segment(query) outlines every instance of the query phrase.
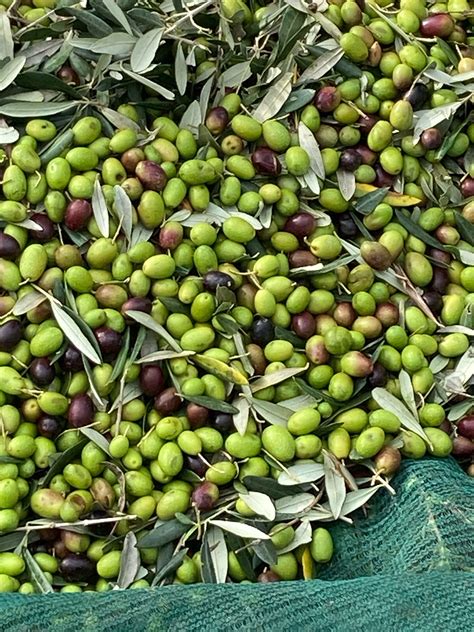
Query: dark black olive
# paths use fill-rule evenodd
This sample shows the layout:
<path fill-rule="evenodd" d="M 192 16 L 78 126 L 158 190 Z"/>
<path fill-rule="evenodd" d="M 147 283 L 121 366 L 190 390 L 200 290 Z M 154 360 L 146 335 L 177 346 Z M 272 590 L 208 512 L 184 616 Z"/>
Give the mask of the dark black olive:
<path fill-rule="evenodd" d="M 98 342 L 105 361 L 107 362 L 115 359 L 120 351 L 122 343 L 122 338 L 119 333 L 108 327 L 103 326 L 93 331 Z"/>
<path fill-rule="evenodd" d="M 19 343 L 22 338 L 22 328 L 19 322 L 15 320 L 9 320 L 4 324 L 0 326 L 0 351 L 5 352 L 9 352 Z"/>
<path fill-rule="evenodd" d="M 40 358 L 35 358 L 31 363 L 29 369 L 29 374 L 34 383 L 40 386 L 46 386 L 50 384 L 54 379 L 56 374 L 54 366 L 51 365 L 48 358 L 44 357 Z"/>
<path fill-rule="evenodd" d="M 252 341 L 262 347 L 266 346 L 270 342 L 274 339 L 274 326 L 272 322 L 269 318 L 261 317 L 254 319 L 251 331 L 251 335 Z"/>
<path fill-rule="evenodd" d="M 84 555 L 78 554 L 69 554 L 61 560 L 59 570 L 64 579 L 68 582 L 82 582 L 91 580 L 95 574 L 95 564 Z"/>
<path fill-rule="evenodd" d="M 231 432 L 234 428 L 233 419 L 231 415 L 227 413 L 223 413 L 219 412 L 215 417 L 211 424 L 215 429 L 222 433 L 226 433 Z"/>
<path fill-rule="evenodd" d="M 358 229 L 352 217 L 348 214 L 342 214 L 338 219 L 338 231 L 341 237 L 346 238 L 351 238 L 356 237 L 358 233 Z"/>
<path fill-rule="evenodd" d="M 205 274 L 203 278 L 203 283 L 206 290 L 211 292 L 215 292 L 219 286 L 228 288 L 232 289 L 234 285 L 234 282 L 231 276 L 225 273 L 218 271 L 210 271 Z"/>
<path fill-rule="evenodd" d="M 69 346 L 61 358 L 60 363 L 63 370 L 67 371 L 76 372 L 80 371 L 84 368 L 82 355 L 77 348 L 73 346 Z"/>
<path fill-rule="evenodd" d="M 141 370 L 139 379 L 140 385 L 144 394 L 150 396 L 157 396 L 164 388 L 165 382 L 162 369 L 156 365 L 144 365 Z"/>
<path fill-rule="evenodd" d="M 77 394 L 71 400 L 67 414 L 69 425 L 76 428 L 82 427 L 92 423 L 95 410 L 92 400 L 87 394 Z"/>
<path fill-rule="evenodd" d="M 409 102 L 414 110 L 420 109 L 424 104 L 428 98 L 430 94 L 428 89 L 426 85 L 422 83 L 417 83 L 407 91 L 403 98 Z"/>
<path fill-rule="evenodd" d="M 372 374 L 369 376 L 368 381 L 371 387 L 382 387 L 386 384 L 387 380 L 387 374 L 385 368 L 379 363 L 375 361 L 373 368 Z"/>

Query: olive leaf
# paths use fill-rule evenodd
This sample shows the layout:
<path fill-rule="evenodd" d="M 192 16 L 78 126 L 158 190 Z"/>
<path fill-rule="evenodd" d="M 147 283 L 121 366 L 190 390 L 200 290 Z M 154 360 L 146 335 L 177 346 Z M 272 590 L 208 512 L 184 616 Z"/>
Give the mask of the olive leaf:
<path fill-rule="evenodd" d="M 13 58 L 14 54 L 14 45 L 11 31 L 9 18 L 6 11 L 2 11 L 0 14 L 0 60 L 9 59 Z"/>
<path fill-rule="evenodd" d="M 53 298 L 50 302 L 52 313 L 60 328 L 66 337 L 77 349 L 94 363 L 100 365 L 102 361 L 100 356 L 94 347 L 85 335 L 73 317 L 67 313 L 64 309 L 59 306 Z"/>
<path fill-rule="evenodd" d="M 310 66 L 308 66 L 300 76 L 296 84 L 297 85 L 315 82 L 320 79 L 330 71 L 344 55 L 344 52 L 339 46 L 334 49 L 328 51 L 322 54 L 314 60 Z"/>
<path fill-rule="evenodd" d="M 104 106 L 100 106 L 100 113 L 113 125 L 118 129 L 126 129 L 130 128 L 138 132 L 140 131 L 139 125 L 128 117 L 121 113 Z"/>
<path fill-rule="evenodd" d="M 130 242 L 133 225 L 133 211 L 130 199 L 120 185 L 114 185 L 114 208 L 127 240 Z"/>
<path fill-rule="evenodd" d="M 309 365 L 309 363 L 302 367 L 282 369 L 273 373 L 261 377 L 250 384 L 252 393 L 258 392 L 258 391 L 280 383 L 300 373 L 304 372 L 308 369 Z"/>
<path fill-rule="evenodd" d="M 276 66 L 278 62 L 288 57 L 294 48 L 303 38 L 309 29 L 313 26 L 307 15 L 289 6 L 285 11 L 279 32 L 285 36 L 279 37 L 274 58 L 270 58 L 271 65 Z"/>
<path fill-rule="evenodd" d="M 263 562 L 267 565 L 271 566 L 277 563 L 277 551 L 272 541 L 270 540 L 262 540 L 257 542 L 252 543 L 252 549 L 257 557 Z"/>
<path fill-rule="evenodd" d="M 45 295 L 35 290 L 22 295 L 16 302 L 11 313 L 15 316 L 19 316 L 24 314 L 33 309 L 48 299 Z"/>
<path fill-rule="evenodd" d="M 48 580 L 44 572 L 41 568 L 36 560 L 26 547 L 22 550 L 22 555 L 29 573 L 30 580 L 37 592 L 44 594 L 54 592 L 51 584 Z"/>
<path fill-rule="evenodd" d="M 289 495 L 280 498 L 275 501 L 275 506 L 278 519 L 282 516 L 289 516 L 299 514 L 309 509 L 313 504 L 315 499 L 313 495 L 308 493 L 301 493 L 297 494 Z"/>
<path fill-rule="evenodd" d="M 413 142 L 416 143 L 420 139 L 421 135 L 424 130 L 435 126 L 442 122 L 450 119 L 463 103 L 462 99 L 458 101 L 439 106 L 428 110 L 420 110 L 415 113 L 415 124 L 413 132 Z"/>
<path fill-rule="evenodd" d="M 252 76 L 250 61 L 243 61 L 231 66 L 219 74 L 218 83 L 219 87 L 226 88 L 233 88 L 238 87 Z"/>
<path fill-rule="evenodd" d="M 351 491 L 347 493 L 341 510 L 341 516 L 346 516 L 366 504 L 375 493 L 385 486 L 383 485 L 377 485 L 373 487 Z"/>
<path fill-rule="evenodd" d="M 262 417 L 266 421 L 274 425 L 286 427 L 289 418 L 293 413 L 293 411 L 275 403 L 257 399 L 252 397 L 250 400 L 250 404 L 253 411 Z"/>
<path fill-rule="evenodd" d="M 183 50 L 182 43 L 178 42 L 175 55 L 175 79 L 179 94 L 184 95 L 186 90 L 187 82 L 187 69 L 186 62 Z"/>
<path fill-rule="evenodd" d="M 233 422 L 234 426 L 238 433 L 242 436 L 245 434 L 247 427 L 249 419 L 250 404 L 246 398 L 242 397 L 237 397 L 233 399 L 232 405 L 238 410 L 233 416 Z"/>
<path fill-rule="evenodd" d="M 0 552 L 11 551 L 20 546 L 23 542 L 25 538 L 25 532 L 21 531 L 13 531 L 13 532 L 2 534 L 0 537 Z M 28 535 L 28 542 L 33 543 L 39 540 L 40 536 L 35 531 L 31 531 Z"/>
<path fill-rule="evenodd" d="M 142 391 L 140 387 L 138 382 L 132 382 L 125 384 L 122 394 L 121 392 L 114 401 L 108 412 L 111 413 L 118 409 L 119 407 L 123 406 L 134 399 L 142 395 Z"/>
<path fill-rule="evenodd" d="M 207 529 L 201 550 L 202 573 L 203 581 L 207 583 L 225 583 L 227 577 L 228 565 L 228 554 L 223 532 L 218 526 L 212 526 Z"/>
<path fill-rule="evenodd" d="M 4 127 L 0 127 L 0 145 L 3 145 L 16 142 L 20 136 L 18 131 L 15 128 L 8 126 Z"/>
<path fill-rule="evenodd" d="M 150 80 L 143 76 L 133 72 L 129 70 L 125 67 L 122 67 L 123 72 L 127 75 L 132 79 L 142 84 L 154 92 L 158 94 L 168 100 L 173 100 L 175 97 L 174 93 L 166 88 Z"/>
<path fill-rule="evenodd" d="M 289 552 L 294 550 L 299 547 L 312 541 L 312 530 L 311 525 L 309 520 L 304 519 L 297 528 L 294 535 L 293 540 L 286 546 L 278 550 L 278 554 L 281 555 Z"/>
<path fill-rule="evenodd" d="M 308 153 L 310 160 L 310 167 L 316 176 L 324 180 L 325 178 L 325 169 L 318 143 L 312 131 L 301 121 L 298 125 L 298 137 L 300 145 Z"/>
<path fill-rule="evenodd" d="M 356 200 L 353 204 L 353 207 L 355 211 L 363 215 L 367 215 L 370 213 L 382 202 L 389 190 L 389 187 L 381 187 L 364 195 Z"/>
<path fill-rule="evenodd" d="M 109 446 L 109 443 L 105 437 L 96 430 L 90 427 L 81 427 L 80 432 L 85 435 L 88 439 L 98 446 L 101 450 L 111 457 Z"/>
<path fill-rule="evenodd" d="M 418 416 L 416 405 L 414 392 L 410 376 L 403 368 L 399 374 L 399 378 L 401 395 L 406 404 L 416 420 Z"/>
<path fill-rule="evenodd" d="M 247 374 L 251 376 L 256 372 L 250 360 L 242 338 L 241 334 L 237 332 L 233 336 L 233 340 L 240 360 Z M 225 290 L 228 288 L 223 288 L 221 289 Z"/>
<path fill-rule="evenodd" d="M 330 509 L 335 519 L 339 518 L 341 514 L 343 504 L 346 497 L 346 487 L 344 478 L 335 466 L 334 458 L 324 449 L 324 464 L 323 464 L 325 483 L 325 487 Z"/>
<path fill-rule="evenodd" d="M 274 504 L 271 498 L 267 495 L 260 492 L 251 491 L 244 494 L 239 494 L 239 498 L 245 502 L 255 513 L 264 517 L 269 521 L 273 521 L 276 516 L 276 512 Z"/>
<path fill-rule="evenodd" d="M 184 128 L 188 129 L 192 132 L 194 136 L 197 136 L 198 128 L 202 121 L 201 107 L 198 101 L 194 99 L 189 105 L 182 115 L 180 122 L 180 128 Z M 189 216 L 189 212 L 187 212 L 187 216 Z"/>
<path fill-rule="evenodd" d="M 120 57 L 129 57 L 138 38 L 123 32 L 115 32 L 93 41 L 92 43 L 85 38 L 70 41 L 72 45 L 89 49 L 94 53 L 105 53 Z"/>
<path fill-rule="evenodd" d="M 313 482 L 322 478 L 325 474 L 325 469 L 322 464 L 311 461 L 304 462 L 300 461 L 299 463 L 290 466 L 280 473 L 278 477 L 278 484 L 285 486 Z"/>
<path fill-rule="evenodd" d="M 180 395 L 185 399 L 192 402 L 211 410 L 232 414 L 235 414 L 239 411 L 236 407 L 230 404 L 225 401 L 216 399 L 212 397 L 206 396 L 196 396 Z"/>
<path fill-rule="evenodd" d="M 273 118 L 280 110 L 286 102 L 291 93 L 292 75 L 291 71 L 283 74 L 273 86 L 266 92 L 265 96 L 253 113 L 253 117 L 262 123 L 267 120 Z"/>
<path fill-rule="evenodd" d="M 166 522 L 156 523 L 154 528 L 148 532 L 138 541 L 137 546 L 139 549 L 144 548 L 158 548 L 179 539 L 188 530 L 188 526 L 183 524 L 176 519 L 172 519 Z"/>
<path fill-rule="evenodd" d="M 21 71 L 25 64 L 26 60 L 25 56 L 19 55 L 11 60 L 1 67 L 0 72 L 0 92 L 4 90 L 11 84 L 14 82 L 17 76 Z"/>
<path fill-rule="evenodd" d="M 0 105 L 0 113 L 14 118 L 31 118 L 37 116 L 46 117 L 67 111 L 78 106 L 80 102 L 56 102 L 32 103 L 13 101 Z"/>
<path fill-rule="evenodd" d="M 199 101 L 201 116 L 201 123 L 205 122 L 208 107 L 212 89 L 216 78 L 212 75 L 206 82 L 202 88 L 201 88 Z"/>
<path fill-rule="evenodd" d="M 404 404 L 393 395 L 385 389 L 377 387 L 372 392 L 372 396 L 373 398 L 381 408 L 393 413 L 401 422 L 402 426 L 415 433 L 428 443 L 429 441 L 425 432 L 418 421 L 404 405 Z"/>
<path fill-rule="evenodd" d="M 125 369 L 129 355 L 130 347 L 130 330 L 128 327 L 122 340 L 122 345 L 120 351 L 114 364 L 113 370 L 108 380 L 107 384 L 114 383 L 119 378 L 121 377 Z"/>
<path fill-rule="evenodd" d="M 113 0 L 102 0 L 102 3 L 113 18 L 115 22 L 123 27 L 126 32 L 132 35 L 132 31 L 130 25 L 126 16 L 118 4 Z"/>
<path fill-rule="evenodd" d="M 83 358 L 84 369 L 86 373 L 88 380 L 89 386 L 89 390 L 90 394 L 95 406 L 101 411 L 105 411 L 106 407 L 106 402 L 99 394 L 97 390 L 95 385 L 94 378 L 91 367 L 87 358 Z"/>
<path fill-rule="evenodd" d="M 439 354 L 435 355 L 430 362 L 429 367 L 433 374 L 435 375 L 445 369 L 448 364 L 450 360 L 446 357 Z"/>
<path fill-rule="evenodd" d="M 116 584 L 116 587 L 120 589 L 126 589 L 132 584 L 135 579 L 140 567 L 140 554 L 137 548 L 137 536 L 131 531 L 125 535 L 122 547 L 120 562 L 120 569 Z"/>
<path fill-rule="evenodd" d="M 189 549 L 185 548 L 172 555 L 170 560 L 165 564 L 158 569 L 155 577 L 153 581 L 152 585 L 155 585 L 164 579 L 169 576 L 180 566 Z"/>
<path fill-rule="evenodd" d="M 159 351 L 143 356 L 134 363 L 139 364 L 153 363 L 166 360 L 178 358 L 189 357 L 195 355 L 195 352 L 191 351 L 182 351 L 165 350 Z"/>
<path fill-rule="evenodd" d="M 337 169 L 336 175 L 338 187 L 344 200 L 349 201 L 353 196 L 355 192 L 356 188 L 356 182 L 354 173 L 343 169 Z"/>
<path fill-rule="evenodd" d="M 105 198 L 103 194 L 99 178 L 95 179 L 92 200 L 92 204 L 93 214 L 97 224 L 99 231 L 103 237 L 108 238 L 109 236 L 109 216 Z"/>
<path fill-rule="evenodd" d="M 154 320 L 152 316 L 143 312 L 134 310 L 128 310 L 125 314 L 137 322 L 155 333 L 166 341 L 172 349 L 178 352 L 183 351 L 177 342 L 168 332 L 165 328 Z"/>
<path fill-rule="evenodd" d="M 84 447 L 87 443 L 87 439 L 82 439 L 61 453 L 54 455 L 54 459 L 44 478 L 40 482 L 40 487 L 47 487 L 49 483 L 54 477 L 57 474 L 62 472 L 65 466 L 72 462 L 81 452 Z"/>
<path fill-rule="evenodd" d="M 217 519 L 210 519 L 209 523 L 213 525 L 240 537 L 244 538 L 259 539 L 263 540 L 270 539 L 270 536 L 266 533 L 255 527 L 239 522 L 229 521 Z"/>

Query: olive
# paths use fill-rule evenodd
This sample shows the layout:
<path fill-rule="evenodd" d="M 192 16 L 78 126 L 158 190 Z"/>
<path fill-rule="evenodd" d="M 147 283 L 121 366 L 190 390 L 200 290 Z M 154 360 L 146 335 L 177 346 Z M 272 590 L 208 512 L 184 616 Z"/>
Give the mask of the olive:
<path fill-rule="evenodd" d="M 98 342 L 100 348 L 105 360 L 108 361 L 115 359 L 120 351 L 122 343 L 122 338 L 120 334 L 107 326 L 103 326 L 94 330 L 94 335 Z"/>
<path fill-rule="evenodd" d="M 234 427 L 232 415 L 225 413 L 217 413 L 211 423 L 212 426 L 221 433 L 225 434 L 233 430 Z"/>
<path fill-rule="evenodd" d="M 387 173 L 378 163 L 375 167 L 376 178 L 374 182 L 375 186 L 380 187 L 387 187 L 391 188 L 393 184 L 394 180 L 394 176 Z"/>
<path fill-rule="evenodd" d="M 80 85 L 80 79 L 78 75 L 74 69 L 69 66 L 63 65 L 57 72 L 57 77 L 67 84 L 72 85 Z"/>
<path fill-rule="evenodd" d="M 89 220 L 92 216 L 92 206 L 86 199 L 73 199 L 68 205 L 65 212 L 64 221 L 67 228 L 73 231 L 79 231 L 85 228 Z"/>
<path fill-rule="evenodd" d="M 222 106 L 218 106 L 211 109 L 208 114 L 206 118 L 205 124 L 211 133 L 215 135 L 221 134 L 227 126 L 229 122 L 229 115 L 226 109 Z"/>
<path fill-rule="evenodd" d="M 80 554 L 72 554 L 68 553 L 61 561 L 59 568 L 61 574 L 67 582 L 79 582 L 90 581 L 95 575 L 95 564 L 84 555 Z"/>
<path fill-rule="evenodd" d="M 251 156 L 252 163 L 258 173 L 275 176 L 281 173 L 281 165 L 275 152 L 268 148 L 264 147 L 260 147 L 254 151 Z"/>
<path fill-rule="evenodd" d="M 439 267 L 434 267 L 432 280 L 430 284 L 430 289 L 441 294 L 444 293 L 449 283 L 449 277 L 447 269 Z"/>
<path fill-rule="evenodd" d="M 139 378 L 140 387 L 145 395 L 152 396 L 156 396 L 164 389 L 165 381 L 162 369 L 157 365 L 148 364 L 142 367 Z"/>
<path fill-rule="evenodd" d="M 35 213 L 29 218 L 41 227 L 38 229 L 32 229 L 32 235 L 35 240 L 42 243 L 50 241 L 54 236 L 56 231 L 54 223 L 51 220 L 46 214 L 42 213 Z"/>
<path fill-rule="evenodd" d="M 92 399 L 85 393 L 76 395 L 72 398 L 68 408 L 67 417 L 70 426 L 72 427 L 79 428 L 91 424 L 93 420 L 95 410 Z"/>
<path fill-rule="evenodd" d="M 360 116 L 357 122 L 359 130 L 364 134 L 368 134 L 374 126 L 378 119 L 374 116 L 370 114 L 365 114 Z"/>
<path fill-rule="evenodd" d="M 470 415 L 465 417 L 458 422 L 457 427 L 459 434 L 469 439 L 474 439 L 474 415 Z"/>
<path fill-rule="evenodd" d="M 125 317 L 127 321 L 131 324 L 136 322 L 131 318 L 127 316 L 126 311 L 138 311 L 150 314 L 152 310 L 152 304 L 151 300 L 145 297 L 131 297 L 124 302 L 121 307 L 121 312 Z"/>
<path fill-rule="evenodd" d="M 296 314 L 292 317 L 291 324 L 292 329 L 296 334 L 296 335 L 305 340 L 309 339 L 315 332 L 316 326 L 316 322 L 314 317 L 309 311 L 305 311 L 298 314 Z"/>
<path fill-rule="evenodd" d="M 435 260 L 434 266 L 438 261 L 440 264 L 444 264 L 448 265 L 451 261 L 451 256 L 448 252 L 435 248 L 431 248 L 428 253 L 431 258 Z"/>
<path fill-rule="evenodd" d="M 404 96 L 403 98 L 407 101 L 412 105 L 413 110 L 421 109 L 429 97 L 430 95 L 428 87 L 423 83 L 418 82 L 411 87 Z"/>
<path fill-rule="evenodd" d="M 61 533 L 59 529 L 51 528 L 52 529 L 44 528 L 46 529 L 41 529 L 37 531 L 41 542 L 46 543 L 52 543 L 59 538 Z"/>
<path fill-rule="evenodd" d="M 211 292 L 215 292 L 218 287 L 225 287 L 231 289 L 234 287 L 234 282 L 231 276 L 223 272 L 217 271 L 209 271 L 204 275 L 203 280 L 204 288 Z"/>
<path fill-rule="evenodd" d="M 60 360 L 60 364 L 64 371 L 78 372 L 84 369 L 83 358 L 81 352 L 75 347 L 71 345 L 65 351 Z"/>
<path fill-rule="evenodd" d="M 181 404 L 181 400 L 176 391 L 175 387 L 169 387 L 161 392 L 154 400 L 154 408 L 160 413 L 164 415 L 168 415 L 174 412 L 180 408 Z"/>
<path fill-rule="evenodd" d="M 342 214 L 337 218 L 338 224 L 338 232 L 341 237 L 348 239 L 356 237 L 358 233 L 358 228 L 350 214 Z"/>
<path fill-rule="evenodd" d="M 38 357 L 33 359 L 29 367 L 29 374 L 34 383 L 39 386 L 47 386 L 54 380 L 56 373 L 54 366 L 51 365 L 48 358 L 44 357 Z"/>
<path fill-rule="evenodd" d="M 203 406 L 197 404 L 191 401 L 186 408 L 186 415 L 192 428 L 196 428 L 201 427 L 206 424 L 209 418 L 209 409 Z"/>
<path fill-rule="evenodd" d="M 436 128 L 428 128 L 422 132 L 420 139 L 422 146 L 427 150 L 433 150 L 438 148 L 441 146 L 443 139 L 441 132 Z"/>
<path fill-rule="evenodd" d="M 314 103 L 319 111 L 327 113 L 333 111 L 340 105 L 341 101 L 341 94 L 338 88 L 331 86 L 323 86 L 317 93 L 314 100 Z"/>
<path fill-rule="evenodd" d="M 468 198 L 474 196 L 474 178 L 470 177 L 467 177 L 461 182 L 460 187 L 461 192 L 464 198 Z"/>
<path fill-rule="evenodd" d="M 0 258 L 9 260 L 13 260 L 17 258 L 21 253 L 21 249 L 20 245 L 15 238 L 3 232 L 0 232 Z"/>
<path fill-rule="evenodd" d="M 376 387 L 383 387 L 386 383 L 388 378 L 387 373 L 384 367 L 379 363 L 375 361 L 371 375 L 368 377 L 368 381 L 371 387 L 375 388 Z"/>
<path fill-rule="evenodd" d="M 359 145 L 353 149 L 360 155 L 362 164 L 371 166 L 375 164 L 377 160 L 377 154 L 365 145 Z"/>
<path fill-rule="evenodd" d="M 12 350 L 19 343 L 22 338 L 22 328 L 20 323 L 16 320 L 9 320 L 4 324 L 0 326 L 0 351 L 4 352 L 8 352 Z"/>
<path fill-rule="evenodd" d="M 453 444 L 452 455 L 462 458 L 466 457 L 470 457 L 474 455 L 474 442 L 471 440 L 463 436 L 458 436 L 453 439 Z"/>
<path fill-rule="evenodd" d="M 399 310 L 397 306 L 389 302 L 379 303 L 376 309 L 375 316 L 382 324 L 385 327 L 389 327 L 398 323 L 399 319 Z"/>
<path fill-rule="evenodd" d="M 198 456 L 185 455 L 184 460 L 184 467 L 189 470 L 193 472 L 202 478 L 204 476 L 209 466 L 205 462 L 205 461 Z"/>
<path fill-rule="evenodd" d="M 114 522 L 99 522 L 88 527 L 94 534 L 100 537 L 108 537 L 112 532 L 115 527 Z M 100 509 L 96 509 L 90 513 L 90 520 L 100 520 L 104 518 L 110 517 L 106 511 Z"/>
<path fill-rule="evenodd" d="M 169 222 L 163 226 L 159 232 L 158 243 L 160 247 L 164 250 L 175 250 L 183 240 L 183 227 L 179 223 L 175 222 Z"/>
<path fill-rule="evenodd" d="M 205 481 L 197 486 L 194 490 L 191 497 L 192 503 L 199 511 L 208 511 L 212 509 L 219 498 L 219 489 L 217 485 L 209 481 Z"/>
<path fill-rule="evenodd" d="M 286 222 L 283 230 L 292 234 L 301 239 L 309 235 L 314 231 L 316 223 L 314 217 L 308 213 L 301 212 L 291 216 Z"/>
<path fill-rule="evenodd" d="M 36 423 L 39 434 L 44 437 L 51 439 L 54 439 L 58 435 L 62 428 L 61 424 L 57 418 L 47 415 L 41 415 Z"/>
<path fill-rule="evenodd" d="M 147 190 L 160 191 L 165 187 L 167 180 L 166 174 L 162 167 L 156 163 L 150 160 L 142 160 L 137 165 L 135 169 L 135 174 Z"/>
<path fill-rule="evenodd" d="M 337 324 L 344 327 L 349 328 L 351 327 L 357 316 L 351 302 L 344 301 L 337 304 L 334 310 L 332 315 Z"/>
<path fill-rule="evenodd" d="M 289 254 L 288 259 L 289 264 L 291 268 L 302 267 L 308 266 L 316 264 L 318 260 L 315 255 L 308 250 L 297 250 Z"/>
<path fill-rule="evenodd" d="M 268 318 L 262 317 L 260 318 L 255 318 L 253 322 L 250 335 L 253 342 L 263 347 L 265 346 L 274 339 L 274 327 L 272 321 Z"/>
<path fill-rule="evenodd" d="M 275 572 L 271 570 L 266 570 L 258 575 L 257 580 L 257 582 L 262 583 L 264 583 L 277 582 L 281 580 L 280 576 Z"/>
<path fill-rule="evenodd" d="M 120 160 L 123 166 L 124 166 L 128 173 L 134 173 L 138 163 L 145 159 L 145 154 L 142 149 L 137 147 L 133 147 L 133 148 L 126 150 L 121 156 Z"/>
<path fill-rule="evenodd" d="M 345 170 L 352 172 L 356 170 L 362 163 L 362 159 L 359 153 L 356 149 L 347 149 L 342 152 L 340 159 L 340 167 Z"/>

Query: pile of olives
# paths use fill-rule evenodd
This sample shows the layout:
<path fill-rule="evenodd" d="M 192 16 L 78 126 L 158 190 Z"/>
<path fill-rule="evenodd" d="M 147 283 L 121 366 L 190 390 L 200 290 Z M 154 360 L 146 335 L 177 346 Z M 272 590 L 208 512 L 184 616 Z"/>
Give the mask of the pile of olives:
<path fill-rule="evenodd" d="M 420 80 L 420 72 L 433 61 L 437 70 L 455 75 L 474 71 L 474 61 L 463 0 L 428 5 L 422 0 L 401 1 L 393 23 L 379 16 L 379 3 L 331 2 L 324 15 L 344 32 L 340 44 L 347 59 L 364 66 L 360 79 L 336 73 L 319 81 L 313 101 L 284 119 L 260 120 L 249 113 L 237 91 L 224 94 L 208 111 L 199 138 L 165 111 L 142 126 L 138 108 L 127 102 L 116 109 L 127 125 L 110 133 L 92 107 L 63 130 L 54 118 L 23 121 L 17 142 L 0 147 L 1 190 L 0 215 L 0 534 L 20 535 L 0 552 L 0 591 L 38 592 L 45 582 L 61 592 L 147 587 L 159 581 L 189 584 L 208 580 L 202 544 L 206 531 L 219 526 L 225 531 L 228 582 L 274 581 L 314 577 L 334 553 L 330 531 L 318 523 L 335 520 L 329 491 L 322 480 L 328 467 L 340 467 L 349 494 L 355 479 L 386 482 L 398 469 L 402 458 L 455 455 L 473 474 L 474 414 L 463 392 L 471 375 L 474 289 L 474 160 L 474 126 L 469 117 L 446 146 L 443 123 L 414 134 L 417 111 L 453 103 L 459 98 L 455 90 Z M 433 168 L 453 168 L 461 197 L 455 204 L 433 202 L 431 188 Z M 132 543 L 140 553 L 135 579 L 120 586 L 122 551 Z M 249 21 L 244 2 L 223 3 L 227 18 Z M 397 40 L 399 29 L 422 38 L 418 46 Z M 310 498 L 295 511 L 284 508 L 290 496 Z M 455 43 L 462 55 L 455 67 L 445 49 Z M 29 557 L 15 549 L 27 531 Z M 270 7 L 262 7 L 252 19 L 263 22 Z M 260 531 L 235 532 L 235 523 Z M 350 196 L 340 182 L 351 182 Z M 32 3 L 46 11 L 49 3 Z"/>

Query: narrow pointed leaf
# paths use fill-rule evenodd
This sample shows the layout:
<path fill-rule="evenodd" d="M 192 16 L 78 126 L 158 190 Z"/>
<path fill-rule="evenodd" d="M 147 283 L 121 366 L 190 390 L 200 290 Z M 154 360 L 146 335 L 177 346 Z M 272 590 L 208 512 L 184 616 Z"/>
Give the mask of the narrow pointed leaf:
<path fill-rule="evenodd" d="M 71 316 L 64 311 L 53 299 L 51 302 L 51 307 L 53 315 L 62 331 L 66 337 L 75 347 L 95 364 L 101 364 L 101 359 L 100 357 L 90 342 L 83 333 L 78 325 Z"/>

